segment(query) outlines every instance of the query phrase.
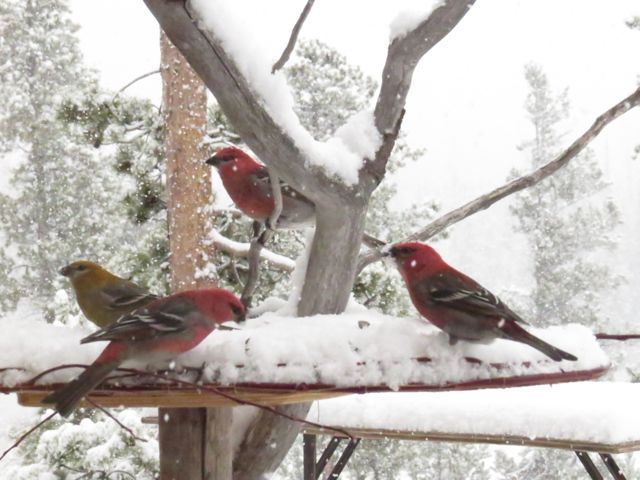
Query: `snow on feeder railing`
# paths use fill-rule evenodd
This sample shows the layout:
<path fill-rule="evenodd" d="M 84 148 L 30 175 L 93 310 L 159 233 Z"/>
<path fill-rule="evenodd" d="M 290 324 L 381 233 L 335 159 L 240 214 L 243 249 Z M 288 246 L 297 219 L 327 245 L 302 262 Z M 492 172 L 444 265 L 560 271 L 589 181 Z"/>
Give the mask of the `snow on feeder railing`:
<path fill-rule="evenodd" d="M 146 365 L 124 365 L 137 370 L 121 369 L 90 396 L 102 406 L 209 406 L 232 405 L 238 401 L 187 384 L 195 382 L 252 401 L 268 404 L 294 403 L 347 394 L 383 391 L 454 390 L 564 382 L 596 378 L 607 370 L 609 362 L 592 333 L 586 328 L 575 324 L 541 329 L 531 329 L 532 333 L 578 357 L 578 361 L 554 362 L 530 347 L 513 342 L 497 340 L 490 344 L 460 343 L 450 346 L 446 335 L 420 319 L 392 317 L 358 308 L 341 315 L 323 315 L 299 318 L 267 313 L 247 321 L 241 330 L 215 332 L 193 351 L 183 355 L 170 365 L 156 365 L 162 375 L 142 372 Z M 43 322 L 24 320 L 7 320 L 7 335 L 0 340 L 0 392 L 18 392 L 21 403 L 36 406 L 48 392 L 75 377 L 82 367 L 91 363 L 103 347 L 99 344 L 80 345 L 79 340 L 88 333 L 85 329 L 50 325 Z M 47 374 L 32 380 L 36 375 L 49 370 Z"/>

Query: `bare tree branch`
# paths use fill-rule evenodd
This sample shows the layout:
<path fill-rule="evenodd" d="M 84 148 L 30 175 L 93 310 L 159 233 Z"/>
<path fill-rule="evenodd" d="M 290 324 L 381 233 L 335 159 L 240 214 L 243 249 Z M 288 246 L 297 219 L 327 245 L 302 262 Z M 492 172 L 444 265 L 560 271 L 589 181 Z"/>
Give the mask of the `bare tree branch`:
<path fill-rule="evenodd" d="M 262 233 L 258 233 L 252 240 L 250 246 L 248 257 L 249 265 L 248 277 L 243 289 L 240 299 L 247 311 L 250 306 L 252 297 L 258 283 L 259 271 L 259 263 L 261 251 L 264 246 L 263 239 L 268 235 L 269 230 L 264 230 Z"/>
<path fill-rule="evenodd" d="M 129 82 L 117 91 L 112 100 L 116 98 L 118 95 L 131 86 L 139 81 L 144 79 L 155 74 L 159 74 L 160 73 L 160 69 L 156 69 L 156 70 L 151 71 L 141 75 L 135 78 Z"/>
<path fill-rule="evenodd" d="M 413 72 L 420 59 L 432 48 L 436 45 L 453 29 L 469 10 L 476 0 L 446 0 L 413 30 L 403 36 L 394 38 L 389 46 L 386 60 L 382 75 L 381 86 L 374 112 L 375 125 L 384 140 L 382 145 L 374 160 L 370 162 L 367 168 L 374 178 L 381 180 L 384 175 L 387 162 L 400 127 L 408 93 L 411 85 Z"/>
<path fill-rule="evenodd" d="M 0 457 L 0 462 L 4 459 L 9 452 L 16 448 L 27 438 L 34 432 L 44 425 L 46 423 L 58 413 L 54 411 L 34 426 L 20 436 L 9 448 L 4 451 Z"/>
<path fill-rule="evenodd" d="M 88 396 L 84 399 L 94 407 L 98 409 L 115 422 L 118 426 L 129 434 L 134 440 L 144 442 L 148 442 L 148 439 L 143 438 L 138 436 L 134 433 L 132 429 L 131 429 L 125 425 L 106 409 L 97 403 Z"/>
<path fill-rule="evenodd" d="M 273 168 L 267 168 L 272 188 L 272 193 L 274 201 L 274 208 L 270 215 L 268 219 L 268 224 L 265 226 L 269 229 L 275 229 L 279 218 L 282 212 L 283 206 L 283 202 L 281 186 L 280 180 L 277 174 Z"/>
<path fill-rule="evenodd" d="M 293 28 L 288 42 L 281 56 L 272 67 L 272 74 L 281 69 L 287 62 L 294 48 L 300 31 L 313 5 L 315 0 L 308 0 Z"/>
<path fill-rule="evenodd" d="M 533 186 L 558 171 L 579 154 L 592 140 L 596 138 L 605 126 L 631 109 L 640 105 L 640 87 L 630 95 L 600 115 L 588 129 L 570 145 L 567 149 L 554 159 L 533 172 L 513 180 L 500 187 L 469 202 L 464 205 L 453 210 L 435 220 L 422 229 L 403 240 L 401 242 L 418 240 L 425 241 L 454 224 L 480 211 L 488 208 L 497 202 L 512 194 Z M 359 262 L 359 272 L 366 266 L 382 258 L 381 249 L 362 256 Z"/>

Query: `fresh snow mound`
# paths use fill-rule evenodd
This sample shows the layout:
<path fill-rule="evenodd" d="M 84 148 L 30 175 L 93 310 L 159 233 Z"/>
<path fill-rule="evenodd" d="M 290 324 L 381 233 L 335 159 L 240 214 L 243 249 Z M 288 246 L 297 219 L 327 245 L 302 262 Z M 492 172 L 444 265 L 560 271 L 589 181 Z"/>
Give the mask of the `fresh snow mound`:
<path fill-rule="evenodd" d="M 640 397 L 640 384 L 605 382 L 577 382 L 572 383 L 504 389 L 492 389 L 450 392 L 416 393 L 379 393 L 350 396 L 316 402 L 307 418 L 324 425 L 345 428 L 361 428 L 423 433 L 429 432 L 469 434 L 511 435 L 524 437 L 590 441 L 610 444 L 639 440 L 640 412 L 637 404 Z"/>
<path fill-rule="evenodd" d="M 372 112 L 357 114 L 331 138 L 324 142 L 317 141 L 301 124 L 294 110 L 294 99 L 283 71 L 271 73 L 272 63 L 279 53 L 271 52 L 261 40 L 272 36 L 270 31 L 271 25 L 267 22 L 247 24 L 248 19 L 239 15 L 236 6 L 228 0 L 192 0 L 191 5 L 199 21 L 199 26 L 220 40 L 265 107 L 282 129 L 291 137 L 310 165 L 321 167 L 328 174 L 338 178 L 347 185 L 353 185 L 358 182 L 359 172 L 365 158 L 372 158 L 381 143 L 381 138 L 374 126 Z"/>
<path fill-rule="evenodd" d="M 412 30 L 416 28 L 419 24 L 428 18 L 434 10 L 445 4 L 444 0 L 419 1 L 420 5 L 401 11 L 392 21 L 390 25 L 390 40 L 403 37 Z"/>
<path fill-rule="evenodd" d="M 588 370 L 608 365 L 608 360 L 588 328 L 575 324 L 544 329 L 529 329 L 532 333 L 578 357 L 578 362 L 554 362 L 528 346 L 504 340 L 497 340 L 490 344 L 474 344 L 461 341 L 450 347 L 446 335 L 421 319 L 393 317 L 367 310 L 360 306 L 351 306 L 346 314 L 298 318 L 274 312 L 265 312 L 260 317 L 247 320 L 240 330 L 214 332 L 195 349 L 179 357 L 175 363 L 178 370 L 183 365 L 198 367 L 206 363 L 203 381 L 229 385 L 238 383 L 323 384 L 346 387 L 369 386 L 384 386 L 394 389 L 413 383 L 440 386 L 453 382 L 463 382 L 503 377 Z M 92 362 L 105 345 L 98 343 L 80 345 L 79 340 L 89 332 L 80 328 L 58 327 L 34 320 L 5 319 L 3 324 L 5 333 L 0 340 L 0 384 L 9 387 L 28 380 L 37 373 L 62 364 L 87 364 Z M 69 381 L 80 370 L 64 370 L 48 375 L 41 383 Z M 22 367 L 27 371 L 1 370 L 8 367 Z M 483 363 L 470 363 L 465 357 L 477 358 Z M 417 361 L 428 356 L 431 361 Z M 282 312 L 289 310 L 286 304 Z"/>

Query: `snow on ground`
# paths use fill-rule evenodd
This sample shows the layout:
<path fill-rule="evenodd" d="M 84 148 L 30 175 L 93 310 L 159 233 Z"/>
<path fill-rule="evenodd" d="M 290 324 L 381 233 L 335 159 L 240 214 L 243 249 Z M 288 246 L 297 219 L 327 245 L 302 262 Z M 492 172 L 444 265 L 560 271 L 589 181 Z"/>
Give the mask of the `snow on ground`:
<path fill-rule="evenodd" d="M 539 438 L 568 439 L 606 443 L 618 443 L 640 440 L 640 411 L 638 407 L 640 384 L 604 382 L 579 382 L 554 385 L 542 385 L 520 388 L 428 393 L 380 393 L 350 396 L 316 402 L 308 416 L 309 420 L 330 426 L 349 428 L 367 428 L 421 432 L 441 432 L 467 434 L 483 434 L 524 436 L 532 439 Z"/>
<path fill-rule="evenodd" d="M 199 347 L 179 358 L 177 365 L 199 366 L 206 362 L 205 381 L 231 384 L 243 382 L 328 384 L 342 386 L 387 386 L 394 389 L 411 383 L 435 385 L 509 376 L 591 369 L 609 364 L 607 358 L 588 329 L 575 325 L 530 330 L 547 341 L 574 354 L 580 359 L 576 362 L 554 362 L 530 347 L 513 342 L 499 340 L 487 345 L 462 342 L 450 347 L 446 335 L 420 319 L 391 317 L 353 305 L 345 315 L 324 315 L 302 318 L 281 315 L 275 312 L 265 312 L 260 317 L 248 320 L 241 330 L 213 332 Z M 57 365 L 73 363 L 87 364 L 93 361 L 104 346 L 98 343 L 80 345 L 79 340 L 89 332 L 81 327 L 52 326 L 41 321 L 9 319 L 4 321 L 5 332 L 12 332 L 0 338 L 0 368 L 21 367 L 27 371 L 0 371 L 0 385 L 9 386 L 26 381 L 35 374 Z M 79 372 L 66 370 L 52 374 L 45 379 L 46 383 L 67 381 Z M 463 357 L 472 357 L 482 360 L 483 364 L 471 364 Z M 501 369 L 490 366 L 489 362 L 509 365 Z M 431 357 L 430 362 L 418 362 L 417 357 Z M 533 362 L 529 368 L 521 364 L 526 361 Z"/>
<path fill-rule="evenodd" d="M 381 138 L 374 125 L 372 112 L 361 112 L 355 115 L 331 138 L 324 142 L 316 141 L 312 136 L 301 124 L 293 109 L 294 99 L 284 74 L 280 70 L 273 75 L 270 68 L 281 52 L 269 48 L 268 42 L 263 41 L 272 37 L 271 25 L 263 19 L 245 15 L 239 16 L 236 8 L 227 0 L 194 0 L 190 3 L 199 19 L 200 26 L 221 40 L 225 48 L 273 118 L 293 140 L 298 148 L 305 154 L 305 160 L 314 165 L 322 168 L 330 175 L 334 175 L 349 186 L 357 183 L 360 169 L 364 158 L 373 158 L 381 142 Z"/>

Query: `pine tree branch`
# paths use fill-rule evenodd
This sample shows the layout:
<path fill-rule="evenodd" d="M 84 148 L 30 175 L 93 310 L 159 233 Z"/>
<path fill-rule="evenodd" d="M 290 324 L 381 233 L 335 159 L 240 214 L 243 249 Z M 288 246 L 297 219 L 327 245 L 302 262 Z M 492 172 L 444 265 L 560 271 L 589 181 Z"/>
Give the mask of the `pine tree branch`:
<path fill-rule="evenodd" d="M 558 171 L 579 154 L 590 142 L 596 138 L 607 125 L 628 111 L 640 105 L 640 87 L 630 95 L 600 115 L 588 129 L 570 145 L 567 149 L 554 159 L 536 170 L 528 174 L 515 179 L 498 188 L 471 201 L 449 212 L 430 223 L 425 227 L 399 242 L 414 241 L 426 241 L 452 225 L 478 212 L 486 209 L 508 196 L 533 186 Z M 363 255 L 359 260 L 358 271 L 383 257 L 384 248 Z"/>
<path fill-rule="evenodd" d="M 310 12 L 315 0 L 308 0 L 293 28 L 291 32 L 289 40 L 281 56 L 272 67 L 272 74 L 281 69 L 289 59 L 294 48 L 300 31 L 307 17 Z"/>

